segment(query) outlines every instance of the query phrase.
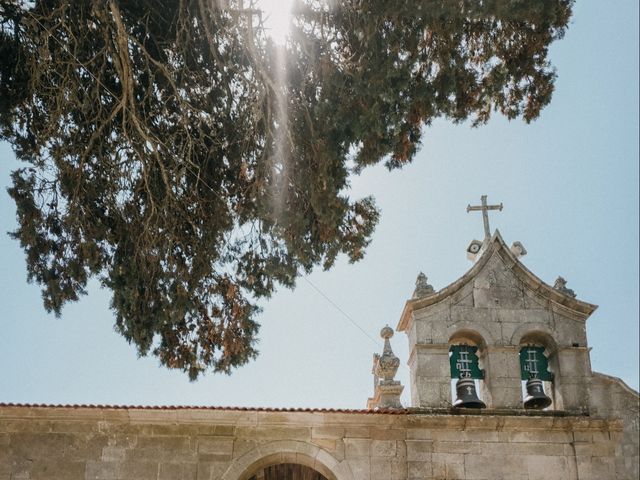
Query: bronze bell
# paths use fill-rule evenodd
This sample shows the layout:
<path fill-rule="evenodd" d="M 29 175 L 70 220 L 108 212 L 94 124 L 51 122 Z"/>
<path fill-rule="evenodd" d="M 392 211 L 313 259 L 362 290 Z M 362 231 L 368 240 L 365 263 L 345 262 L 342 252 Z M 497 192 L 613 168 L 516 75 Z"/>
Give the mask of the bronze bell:
<path fill-rule="evenodd" d="M 530 378 L 526 383 L 527 395 L 524 400 L 524 407 L 527 409 L 543 409 L 548 407 L 552 403 L 552 399 L 545 394 L 542 381 L 537 378 Z"/>
<path fill-rule="evenodd" d="M 475 408 L 486 408 L 486 405 L 478 397 L 476 392 L 475 383 L 472 378 L 461 378 L 457 380 L 456 387 L 456 393 L 457 397 L 452 407 Z"/>

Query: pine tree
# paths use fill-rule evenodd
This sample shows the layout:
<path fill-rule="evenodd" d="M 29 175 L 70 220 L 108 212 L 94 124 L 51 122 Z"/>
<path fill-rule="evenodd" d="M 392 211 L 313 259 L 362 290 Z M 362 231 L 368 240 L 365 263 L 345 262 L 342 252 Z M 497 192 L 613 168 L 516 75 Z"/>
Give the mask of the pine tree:
<path fill-rule="evenodd" d="M 280 285 L 292 287 L 297 277 L 317 265 L 330 268 L 340 253 L 355 261 L 362 258 L 379 216 L 373 198 L 350 199 L 349 176 L 382 161 L 392 170 L 412 161 L 424 130 L 437 117 L 483 125 L 494 111 L 532 121 L 551 98 L 556 73 L 548 61 L 548 46 L 563 35 L 571 14 L 572 0 L 510 1 L 348 1 L 327 3 L 308 0 L 297 2 L 292 35 L 285 48 L 272 44 L 266 37 L 258 15 L 240 1 L 134 0 L 41 0 L 31 3 L 0 0 L 0 135 L 27 165 L 13 173 L 10 194 L 16 203 L 19 226 L 13 234 L 25 251 L 29 280 L 41 284 L 45 308 L 59 315 L 64 304 L 85 294 L 87 281 L 94 276 L 111 292 L 117 330 L 143 354 L 154 353 L 166 367 L 183 369 L 193 379 L 206 370 L 227 372 L 256 356 L 258 302 Z"/>

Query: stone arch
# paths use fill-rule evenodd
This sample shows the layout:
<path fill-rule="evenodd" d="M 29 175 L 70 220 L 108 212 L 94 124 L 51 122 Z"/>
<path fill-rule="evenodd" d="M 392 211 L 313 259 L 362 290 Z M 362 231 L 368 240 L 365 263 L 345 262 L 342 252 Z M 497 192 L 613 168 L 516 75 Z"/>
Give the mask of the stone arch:
<path fill-rule="evenodd" d="M 491 337 L 489 332 L 480 325 L 474 325 L 469 327 L 465 326 L 456 328 L 449 336 L 448 345 L 450 346 L 457 343 L 468 343 L 478 347 L 478 355 L 481 367 L 487 367 L 483 364 L 489 345 L 494 345 L 493 337 Z M 491 339 L 488 344 L 487 339 Z"/>
<path fill-rule="evenodd" d="M 457 326 L 449 335 L 448 345 L 460 342 L 468 342 L 477 346 L 480 352 L 487 349 L 487 338 L 493 343 L 493 339 L 490 335 L 488 331 L 479 325 L 467 326 L 466 325 L 461 327 Z"/>
<path fill-rule="evenodd" d="M 512 345 L 519 346 L 528 342 L 542 344 L 548 351 L 549 355 L 557 353 L 558 347 L 557 343 L 554 337 L 554 333 L 547 326 L 536 323 L 526 323 L 519 326 L 514 332 L 509 343 Z"/>
<path fill-rule="evenodd" d="M 351 470 L 345 462 L 340 462 L 327 451 L 315 445 L 302 441 L 285 440 L 266 443 L 260 445 L 234 460 L 226 472 L 222 475 L 221 480 L 247 480 L 260 468 L 281 463 L 294 463 L 304 465 L 314 469 L 323 475 L 329 480 L 354 480 Z"/>

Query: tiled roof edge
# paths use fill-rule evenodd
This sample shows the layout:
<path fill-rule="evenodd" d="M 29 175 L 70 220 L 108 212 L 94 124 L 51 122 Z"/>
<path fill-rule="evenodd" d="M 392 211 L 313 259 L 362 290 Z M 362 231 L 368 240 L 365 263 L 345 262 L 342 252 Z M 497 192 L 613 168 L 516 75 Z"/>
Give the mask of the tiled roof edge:
<path fill-rule="evenodd" d="M 218 406 L 190 406 L 170 405 L 166 406 L 156 405 L 114 405 L 92 404 L 44 404 L 12 403 L 0 403 L 0 408 L 36 408 L 59 409 L 105 409 L 128 410 L 200 410 L 223 411 L 278 412 L 291 413 L 295 412 L 312 413 L 335 413 L 358 414 L 383 414 L 402 415 L 410 413 L 408 409 L 352 409 L 330 408 L 280 408 L 258 407 Z"/>

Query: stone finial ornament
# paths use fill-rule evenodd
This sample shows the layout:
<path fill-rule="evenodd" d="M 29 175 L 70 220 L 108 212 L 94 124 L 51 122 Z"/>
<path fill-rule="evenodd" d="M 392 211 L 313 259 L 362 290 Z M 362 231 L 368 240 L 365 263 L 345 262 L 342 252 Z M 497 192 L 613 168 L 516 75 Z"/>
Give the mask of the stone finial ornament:
<path fill-rule="evenodd" d="M 393 329 L 387 325 L 381 330 L 380 335 L 384 340 L 383 355 L 374 354 L 373 360 L 374 390 L 374 396 L 368 399 L 367 408 L 371 409 L 386 408 L 402 408 L 400 401 L 400 396 L 404 388 L 399 381 L 393 380 L 400 364 L 400 359 L 393 352 L 391 347 L 390 340 L 394 333 Z"/>
<path fill-rule="evenodd" d="M 517 241 L 514 241 L 512 245 L 510 249 L 510 250 L 514 255 L 517 258 L 527 255 L 527 251 L 521 242 Z"/>
<path fill-rule="evenodd" d="M 384 341 L 383 353 L 379 358 L 375 370 L 375 374 L 379 379 L 379 384 L 392 384 L 396 373 L 399 367 L 400 361 L 398 357 L 396 357 L 392 350 L 389 339 L 393 336 L 394 332 L 388 325 L 381 330 L 380 334 Z"/>
<path fill-rule="evenodd" d="M 564 294 L 572 297 L 575 298 L 576 296 L 575 292 L 573 290 L 566 287 L 567 282 L 562 276 L 558 276 L 558 277 L 555 282 L 553 288 L 559 291 Z"/>
<path fill-rule="evenodd" d="M 467 248 L 467 259 L 471 261 L 471 262 L 475 262 L 483 248 L 486 244 L 478 240 L 473 239 Z"/>
<path fill-rule="evenodd" d="M 415 285 L 415 289 L 413 294 L 413 298 L 418 298 L 426 296 L 434 293 L 434 287 L 428 283 L 427 276 L 422 272 L 420 272 L 416 280 Z"/>

